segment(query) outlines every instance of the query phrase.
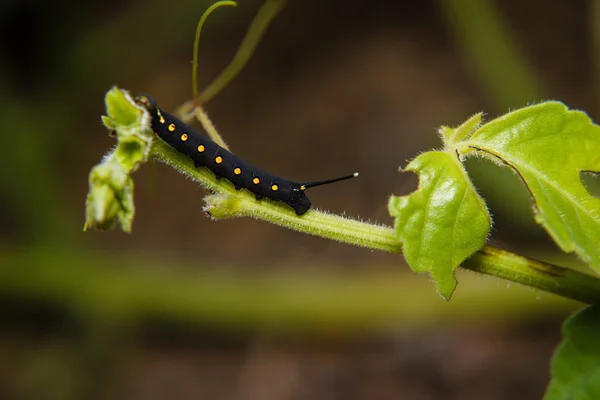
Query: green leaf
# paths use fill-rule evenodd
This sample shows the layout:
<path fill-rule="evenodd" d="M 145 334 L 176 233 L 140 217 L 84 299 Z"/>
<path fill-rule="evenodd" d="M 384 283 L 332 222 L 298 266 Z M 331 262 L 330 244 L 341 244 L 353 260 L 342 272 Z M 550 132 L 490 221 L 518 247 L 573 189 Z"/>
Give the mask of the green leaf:
<path fill-rule="evenodd" d="M 511 167 L 523 180 L 534 199 L 535 220 L 544 227 L 559 246 L 566 252 L 574 252 L 600 273 L 600 199 L 591 196 L 581 181 L 582 172 L 600 172 L 600 128 L 583 112 L 570 110 L 561 102 L 546 102 L 514 111 L 486 124 L 474 132 L 472 136 L 457 146 L 461 155 L 476 153 Z"/>
<path fill-rule="evenodd" d="M 476 129 L 480 126 L 483 115 L 482 113 L 477 113 L 470 118 L 460 126 L 458 128 L 454 128 L 443 126 L 439 129 L 439 133 L 443 140 L 446 148 L 450 148 L 454 146 L 461 141 L 468 139 L 474 133 Z"/>
<path fill-rule="evenodd" d="M 92 228 L 102 230 L 110 229 L 119 223 L 124 232 L 131 232 L 135 210 L 133 199 L 133 181 L 130 175 L 148 160 L 152 142 L 153 133 L 149 123 L 150 119 L 147 112 L 137 105 L 129 93 L 114 86 L 106 95 L 105 99 L 107 112 L 107 116 L 102 117 L 103 124 L 110 130 L 115 133 L 118 141 L 116 148 L 103 158 L 101 162 L 92 168 L 89 175 L 89 189 L 86 201 L 86 218 L 84 229 Z"/>
<path fill-rule="evenodd" d="M 408 196 L 391 197 L 389 203 L 389 213 L 395 217 L 395 232 L 403 244 L 404 255 L 412 270 L 418 273 L 429 272 L 437 284 L 439 293 L 448 301 L 457 284 L 454 274 L 455 269 L 468 257 L 481 248 L 485 243 L 491 224 L 491 220 L 483 199 L 477 194 L 455 152 L 451 148 L 449 152 L 434 151 L 421 154 L 406 167 L 405 171 L 413 171 L 419 174 L 419 189 Z M 457 133 L 463 136 L 465 127 L 476 128 L 471 118 L 460 129 L 442 128 L 447 138 L 455 137 Z"/>
<path fill-rule="evenodd" d="M 600 399 L 600 340 L 600 306 L 592 305 L 576 313 L 563 324 L 563 341 L 557 349 L 551 364 L 552 379 L 545 395 L 544 400 L 591 400 Z"/>
<path fill-rule="evenodd" d="M 112 229 L 118 222 L 126 233 L 131 231 L 135 210 L 133 198 L 133 181 L 129 175 L 115 162 L 108 161 L 99 164 L 93 167 L 89 175 L 89 191 L 86 200 L 86 219 L 84 230 L 88 228 L 93 228 L 99 230 L 105 230 Z M 116 158 L 112 155 L 108 159 L 113 160 Z"/>
<path fill-rule="evenodd" d="M 108 115 L 101 118 L 107 128 L 113 130 L 119 127 L 139 126 L 143 114 L 143 110 L 135 104 L 129 93 L 113 86 L 107 93 L 105 97 L 106 110 Z"/>

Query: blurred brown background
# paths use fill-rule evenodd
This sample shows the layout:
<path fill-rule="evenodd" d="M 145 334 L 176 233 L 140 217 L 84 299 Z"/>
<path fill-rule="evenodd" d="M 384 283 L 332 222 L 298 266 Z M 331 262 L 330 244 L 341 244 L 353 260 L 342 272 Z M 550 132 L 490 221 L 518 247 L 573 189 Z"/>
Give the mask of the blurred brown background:
<path fill-rule="evenodd" d="M 136 217 L 132 234 L 82 232 L 87 174 L 114 143 L 100 123 L 105 92 L 113 85 L 153 96 L 166 110 L 174 110 L 191 96 L 192 41 L 197 21 L 211 1 L 153 1 L 53 2 L 4 0 L 0 5 L 0 88 L 3 148 L 0 180 L 0 399 L 506 399 L 541 398 L 548 378 L 548 363 L 560 336 L 560 322 L 577 304 L 491 279 L 460 273 L 456 296 L 449 304 L 440 299 L 428 277 L 412 275 L 402 258 L 326 241 L 251 220 L 210 221 L 201 211 L 203 190 L 162 164 L 148 164 L 135 174 Z M 386 206 L 390 194 L 406 194 L 416 188 L 417 177 L 396 170 L 420 152 L 441 145 L 435 130 L 441 125 L 458 125 L 475 112 L 485 111 L 490 119 L 516 108 L 545 99 L 556 99 L 598 117 L 598 2 L 496 1 L 291 1 L 270 27 L 243 73 L 205 107 L 233 152 L 267 170 L 294 180 L 315 180 L 360 171 L 359 179 L 311 190 L 310 199 L 319 208 L 391 225 Z M 576 263 L 555 250 L 543 231 L 532 222 L 529 196 L 511 173 L 472 159 L 467 165 L 495 217 L 493 244 L 563 265 Z M 200 46 L 200 82 L 204 87 L 228 64 L 262 2 L 241 0 L 237 8 L 222 8 L 209 18 Z"/>

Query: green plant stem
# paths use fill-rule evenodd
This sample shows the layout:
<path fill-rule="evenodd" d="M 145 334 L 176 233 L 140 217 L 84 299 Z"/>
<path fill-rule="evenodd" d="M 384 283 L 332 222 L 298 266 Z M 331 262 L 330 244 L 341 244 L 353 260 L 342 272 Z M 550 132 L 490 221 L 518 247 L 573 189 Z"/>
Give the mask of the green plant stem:
<path fill-rule="evenodd" d="M 248 216 L 301 232 L 349 244 L 402 255 L 402 248 L 393 228 L 351 219 L 316 210 L 309 210 L 304 216 L 297 216 L 287 205 L 267 199 L 257 201 L 249 191 L 243 190 L 237 191 L 232 184 L 225 180 L 217 180 L 207 168 L 194 168 L 191 160 L 157 139 L 153 145 L 151 155 L 216 193 L 206 198 L 207 204 L 206 210 L 215 218 L 230 218 Z M 531 259 L 488 246 L 484 248 L 463 263 L 463 268 L 484 274 L 497 277 L 572 299 L 587 303 L 600 303 L 600 279 L 576 271 Z"/>
<path fill-rule="evenodd" d="M 285 4 L 285 0 L 267 0 L 260 9 L 257 15 L 254 19 L 249 29 L 232 61 L 210 85 L 200 93 L 197 99 L 200 104 L 206 104 L 238 75 L 246 65 L 255 50 L 266 30 L 272 21 L 283 8 Z"/>
<path fill-rule="evenodd" d="M 230 149 L 224 140 L 218 132 L 215 127 L 208 115 L 201 106 L 195 106 L 193 114 L 200 122 L 207 133 L 211 139 L 221 147 L 222 147 L 228 150 Z"/>
<path fill-rule="evenodd" d="M 193 100 L 191 100 L 182 105 L 176 112 L 176 115 L 184 122 L 188 124 L 194 121 L 194 118 L 200 122 L 207 135 L 216 143 L 227 150 L 230 149 L 215 127 L 207 113 L 201 105 L 194 105 Z"/>
<path fill-rule="evenodd" d="M 600 303 L 600 279 L 571 269 L 558 266 L 522 256 L 489 246 L 485 247 L 464 262 L 462 267 L 466 269 L 519 283 L 586 303 Z"/>
<path fill-rule="evenodd" d="M 197 26 L 194 43 L 193 58 L 192 78 L 192 82 L 193 98 L 196 99 L 198 98 L 197 72 L 198 62 L 198 50 L 200 41 L 201 33 L 202 28 L 206 20 L 211 13 L 218 8 L 224 6 L 231 6 L 236 7 L 237 3 L 234 1 L 218 1 L 210 6 L 204 13 L 201 18 Z"/>
<path fill-rule="evenodd" d="M 197 52 L 199 41 L 199 34 L 198 30 L 194 46 L 193 77 L 193 98 L 182 105 L 178 111 L 179 115 L 186 114 L 198 105 L 204 105 L 227 86 L 231 81 L 235 79 L 247 64 L 267 29 L 276 16 L 285 6 L 286 0 L 267 0 L 259 10 L 232 61 L 215 79 L 212 83 L 199 94 L 197 92 L 197 67 L 198 63 Z"/>
<path fill-rule="evenodd" d="M 326 212 L 312 209 L 301 216 L 296 215 L 287 205 L 266 198 L 258 201 L 250 195 L 236 195 L 235 197 L 218 195 L 205 197 L 208 206 L 205 210 L 214 217 L 219 218 L 244 217 L 250 217 L 309 234 L 361 247 L 393 253 L 402 253 L 393 229 L 389 227 L 347 218 Z M 233 198 L 236 204 L 233 208 L 228 204 Z"/>

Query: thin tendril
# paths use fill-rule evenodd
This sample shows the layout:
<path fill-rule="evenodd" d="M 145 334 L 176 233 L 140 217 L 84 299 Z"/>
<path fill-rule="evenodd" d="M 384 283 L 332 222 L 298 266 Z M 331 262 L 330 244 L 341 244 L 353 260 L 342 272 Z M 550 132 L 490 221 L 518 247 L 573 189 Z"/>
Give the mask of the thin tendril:
<path fill-rule="evenodd" d="M 279 13 L 285 4 L 285 0 L 267 0 L 261 8 L 252 23 L 233 60 L 209 86 L 201 93 L 199 99 L 194 91 L 194 98 L 200 104 L 204 104 L 214 97 L 218 93 L 238 75 L 245 66 L 250 58 L 274 17 Z"/>
<path fill-rule="evenodd" d="M 231 6 L 236 7 L 237 3 L 234 1 L 222 0 L 213 4 L 205 11 L 200 20 L 197 26 L 194 44 L 193 61 L 192 76 L 193 94 L 194 100 L 198 98 L 197 76 L 198 58 L 198 50 L 200 38 L 201 31 L 204 24 L 206 20 L 211 13 L 218 8 L 222 6 Z"/>

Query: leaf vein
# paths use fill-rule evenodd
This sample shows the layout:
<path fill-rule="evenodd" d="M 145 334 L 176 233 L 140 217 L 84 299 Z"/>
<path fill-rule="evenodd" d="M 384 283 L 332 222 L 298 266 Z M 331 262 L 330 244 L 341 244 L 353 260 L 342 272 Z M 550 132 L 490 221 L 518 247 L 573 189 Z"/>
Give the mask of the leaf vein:
<path fill-rule="evenodd" d="M 542 174 L 539 170 L 529 164 L 517 161 L 516 163 L 511 161 L 510 165 L 517 166 L 530 172 L 536 173 L 540 176 L 535 178 L 539 181 L 544 182 L 547 186 L 551 187 L 559 194 L 569 202 L 574 208 L 578 209 L 588 216 L 592 219 L 600 223 L 600 220 L 597 220 L 591 210 L 584 207 L 582 203 L 578 199 L 574 197 L 567 191 L 558 186 L 556 182 L 551 179 L 546 175 Z M 532 193 L 534 192 L 530 189 L 529 189 Z M 539 185 L 542 187 L 544 185 Z"/>

